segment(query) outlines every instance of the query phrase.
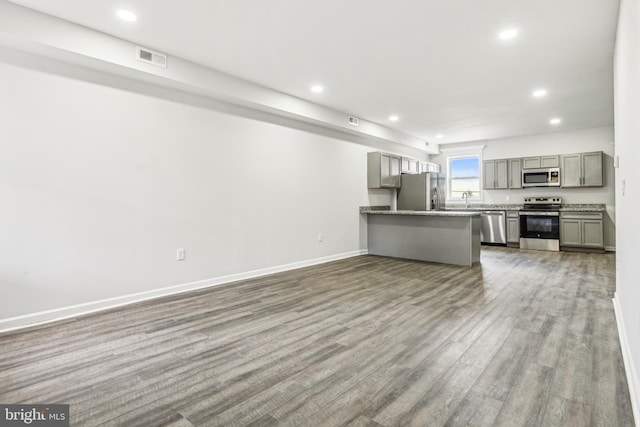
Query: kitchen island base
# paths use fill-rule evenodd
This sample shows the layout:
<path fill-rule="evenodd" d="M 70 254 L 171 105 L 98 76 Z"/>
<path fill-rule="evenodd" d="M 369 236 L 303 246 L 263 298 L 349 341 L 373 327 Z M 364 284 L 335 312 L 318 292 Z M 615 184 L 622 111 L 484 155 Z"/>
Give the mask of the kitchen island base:
<path fill-rule="evenodd" d="M 377 255 L 440 263 L 468 266 L 480 261 L 480 216 L 467 213 L 458 215 L 438 215 L 434 212 L 429 215 L 423 215 L 402 212 L 398 211 L 394 214 L 369 212 L 367 225 L 368 235 L 368 254 Z"/>

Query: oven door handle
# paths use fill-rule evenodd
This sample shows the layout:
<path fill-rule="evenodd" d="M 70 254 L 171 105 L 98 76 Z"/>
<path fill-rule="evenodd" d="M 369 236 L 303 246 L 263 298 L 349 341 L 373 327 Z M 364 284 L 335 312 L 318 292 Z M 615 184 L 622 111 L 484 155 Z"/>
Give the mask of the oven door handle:
<path fill-rule="evenodd" d="M 555 217 L 559 216 L 559 212 L 554 212 L 534 211 L 519 211 L 519 215 L 543 216 L 551 216 Z"/>

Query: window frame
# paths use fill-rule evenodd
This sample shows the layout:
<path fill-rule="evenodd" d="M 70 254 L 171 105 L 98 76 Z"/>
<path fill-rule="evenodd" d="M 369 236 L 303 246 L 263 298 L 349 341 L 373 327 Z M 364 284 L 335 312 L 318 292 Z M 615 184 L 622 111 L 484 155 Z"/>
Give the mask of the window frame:
<path fill-rule="evenodd" d="M 483 187 L 483 158 L 482 153 L 484 146 L 478 147 L 469 147 L 465 149 L 449 150 L 447 154 L 444 149 L 446 157 L 446 202 L 451 203 L 464 203 L 464 198 L 452 198 L 451 191 L 452 188 L 451 181 L 452 176 L 451 171 L 451 161 L 459 159 L 477 158 L 478 162 L 478 181 L 479 187 L 477 195 L 470 197 L 468 201 L 478 202 L 482 203 L 484 194 Z"/>

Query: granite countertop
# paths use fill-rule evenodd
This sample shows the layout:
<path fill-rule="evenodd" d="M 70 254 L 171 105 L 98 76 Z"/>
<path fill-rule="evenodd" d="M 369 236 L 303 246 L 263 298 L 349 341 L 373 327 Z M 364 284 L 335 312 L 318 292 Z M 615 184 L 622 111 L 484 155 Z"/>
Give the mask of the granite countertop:
<path fill-rule="evenodd" d="M 523 208 L 523 204 L 491 204 L 481 205 L 477 204 L 475 205 L 471 204 L 468 208 L 463 205 L 447 205 L 445 209 L 462 210 L 462 211 L 469 210 L 469 211 L 473 210 L 477 211 L 492 210 L 519 211 Z M 606 204 L 563 204 L 559 211 L 572 212 L 602 212 L 606 211 Z"/>
<path fill-rule="evenodd" d="M 490 210 L 518 211 L 522 209 L 523 204 L 472 204 L 468 207 L 462 204 L 445 205 L 445 210 L 437 211 L 391 211 L 390 206 L 360 206 L 360 212 L 365 213 L 395 215 L 436 215 L 449 212 L 455 215 L 457 213 L 461 214 L 466 213 Z M 606 204 L 563 204 L 560 212 L 606 212 Z"/>
<path fill-rule="evenodd" d="M 606 204 L 563 204 L 560 211 L 569 212 L 602 212 L 606 211 Z"/>
<path fill-rule="evenodd" d="M 472 210 L 476 211 L 495 210 L 505 210 L 503 211 L 512 210 L 519 210 L 524 206 L 521 204 L 470 204 L 468 208 L 463 204 L 449 204 L 445 206 L 445 209 L 450 210 Z"/>
<path fill-rule="evenodd" d="M 471 217 L 480 215 L 477 211 L 469 211 L 461 210 L 463 211 L 441 210 L 422 211 L 406 210 L 390 210 L 390 208 L 386 206 L 362 206 L 359 213 L 363 213 L 377 215 L 393 215 L 416 216 L 428 216 L 451 217 Z"/>

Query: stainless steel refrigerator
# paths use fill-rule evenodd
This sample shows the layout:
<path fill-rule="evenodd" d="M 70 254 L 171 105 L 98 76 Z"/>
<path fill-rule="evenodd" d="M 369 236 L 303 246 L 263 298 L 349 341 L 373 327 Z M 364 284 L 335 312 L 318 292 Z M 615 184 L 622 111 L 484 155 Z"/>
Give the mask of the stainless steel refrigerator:
<path fill-rule="evenodd" d="M 445 174 L 433 172 L 428 172 L 417 174 L 403 174 L 401 178 L 401 187 L 398 193 L 397 210 L 418 210 L 422 211 L 429 210 L 443 210 L 445 207 L 445 201 L 446 197 L 445 190 Z"/>

